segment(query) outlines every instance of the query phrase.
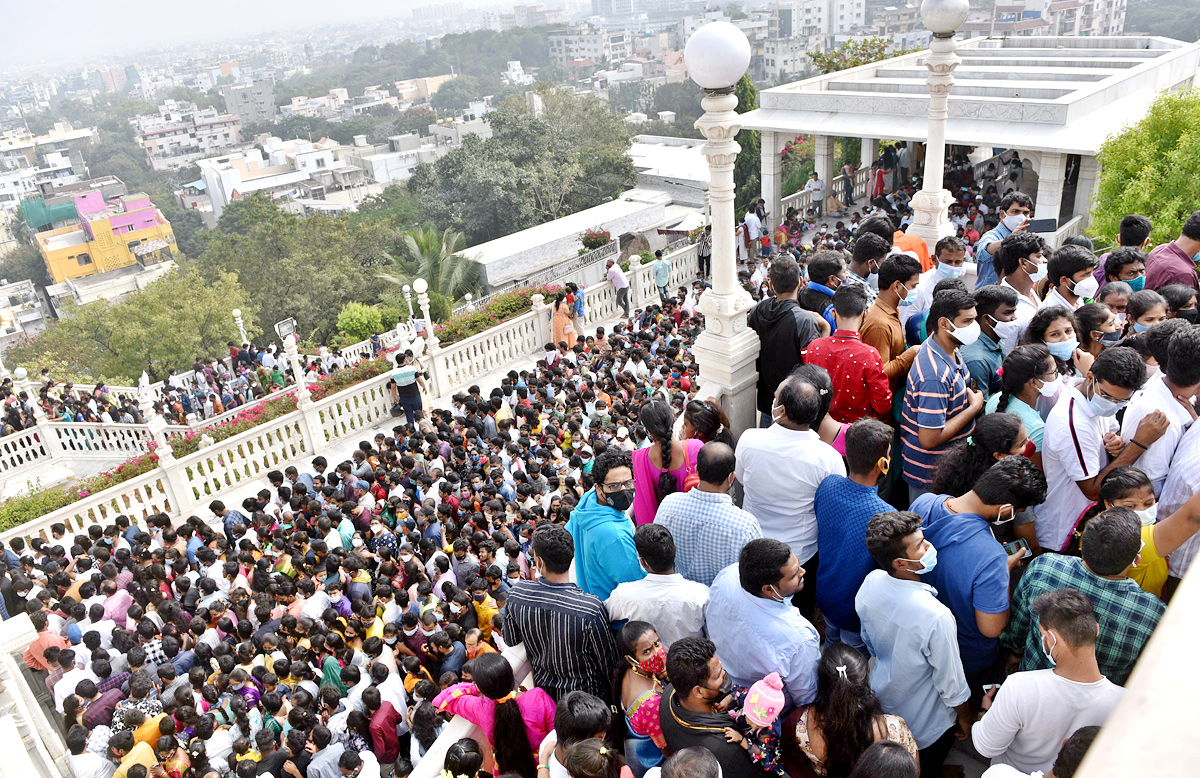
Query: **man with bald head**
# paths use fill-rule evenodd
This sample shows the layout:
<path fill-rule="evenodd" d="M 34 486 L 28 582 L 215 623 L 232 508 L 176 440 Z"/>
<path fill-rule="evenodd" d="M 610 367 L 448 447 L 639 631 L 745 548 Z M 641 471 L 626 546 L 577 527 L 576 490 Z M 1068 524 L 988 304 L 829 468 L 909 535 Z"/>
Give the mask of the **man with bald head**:
<path fill-rule="evenodd" d="M 762 536 L 762 530 L 753 515 L 734 505 L 729 492 L 733 482 L 736 460 L 733 449 L 727 443 L 708 442 L 700 451 L 697 460 L 698 485 L 687 492 L 679 492 L 666 496 L 660 504 L 654 522 L 663 525 L 670 531 L 676 546 L 675 571 L 688 580 L 709 586 L 720 570 L 737 562 L 740 551 L 749 541 Z"/>

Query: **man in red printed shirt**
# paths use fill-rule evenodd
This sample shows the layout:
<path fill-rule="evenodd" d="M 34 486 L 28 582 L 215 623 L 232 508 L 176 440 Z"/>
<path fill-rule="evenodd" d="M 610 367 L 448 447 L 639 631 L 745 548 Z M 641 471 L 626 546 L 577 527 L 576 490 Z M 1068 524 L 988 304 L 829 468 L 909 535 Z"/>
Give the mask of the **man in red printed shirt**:
<path fill-rule="evenodd" d="M 872 416 L 886 419 L 891 408 L 892 394 L 881 356 L 876 349 L 863 343 L 859 332 L 869 302 L 865 290 L 857 284 L 842 284 L 833 295 L 833 312 L 837 327 L 832 335 L 813 340 L 802 354 L 803 363 L 823 367 L 829 374 L 834 388 L 829 413 L 838 422 L 851 423 L 865 417 Z"/>

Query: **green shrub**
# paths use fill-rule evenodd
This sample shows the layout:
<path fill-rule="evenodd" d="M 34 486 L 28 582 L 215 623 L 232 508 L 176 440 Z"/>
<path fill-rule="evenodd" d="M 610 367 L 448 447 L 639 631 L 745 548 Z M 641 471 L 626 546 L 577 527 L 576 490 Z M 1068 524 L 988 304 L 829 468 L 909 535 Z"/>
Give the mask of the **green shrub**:
<path fill-rule="evenodd" d="M 445 346 L 479 333 L 513 317 L 521 315 L 531 310 L 531 297 L 535 294 L 541 294 L 548 298 L 563 288 L 557 285 L 540 285 L 520 288 L 496 295 L 479 309 L 468 314 L 457 315 L 451 321 L 434 326 L 441 346 Z"/>
<path fill-rule="evenodd" d="M 453 314 L 453 304 L 449 298 L 437 293 L 429 293 L 430 305 L 430 313 L 435 323 L 444 322 L 451 318 Z"/>
<path fill-rule="evenodd" d="M 393 330 L 401 319 L 402 315 L 400 310 L 392 306 L 380 303 L 377 307 L 380 313 L 382 331 Z"/>
<path fill-rule="evenodd" d="M 354 301 L 345 304 L 338 315 L 337 323 L 338 331 L 349 338 L 351 342 L 358 342 L 367 339 L 373 334 L 383 330 L 381 313 L 378 308 Z"/>
<path fill-rule="evenodd" d="M 639 253 L 640 264 L 644 265 L 652 263 L 657 260 L 654 253 L 648 250 L 644 250 Z"/>

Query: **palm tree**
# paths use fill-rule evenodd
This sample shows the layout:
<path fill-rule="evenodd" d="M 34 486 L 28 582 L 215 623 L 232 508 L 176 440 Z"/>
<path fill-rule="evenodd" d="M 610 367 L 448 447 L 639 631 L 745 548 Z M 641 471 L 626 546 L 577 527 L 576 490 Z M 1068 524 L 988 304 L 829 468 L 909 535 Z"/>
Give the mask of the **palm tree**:
<path fill-rule="evenodd" d="M 478 288 L 479 266 L 460 253 L 465 247 L 465 239 L 462 233 L 449 229 L 439 232 L 433 228 L 420 228 L 402 233 L 397 251 L 389 257 L 393 265 L 393 273 L 379 273 L 379 277 L 398 285 L 411 284 L 417 278 L 423 278 L 429 283 L 429 293 L 443 296 L 452 301 Z"/>

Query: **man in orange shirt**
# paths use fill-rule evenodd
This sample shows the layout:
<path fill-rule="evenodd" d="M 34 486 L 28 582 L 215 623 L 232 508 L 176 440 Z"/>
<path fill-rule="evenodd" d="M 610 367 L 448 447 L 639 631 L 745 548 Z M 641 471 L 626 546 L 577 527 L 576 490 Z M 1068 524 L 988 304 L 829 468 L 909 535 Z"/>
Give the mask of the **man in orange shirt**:
<path fill-rule="evenodd" d="M 46 661 L 44 655 L 46 648 L 53 646 L 63 649 L 70 648 L 70 641 L 66 638 L 55 634 L 47 629 L 48 619 L 45 611 L 36 611 L 30 614 L 30 620 L 38 635 L 31 643 L 24 654 L 24 662 L 31 669 L 37 671 L 47 671 L 51 668 Z"/>
<path fill-rule="evenodd" d="M 893 246 L 899 251 L 910 251 L 915 253 L 921 263 L 922 271 L 928 271 L 933 267 L 932 259 L 925 241 L 917 236 L 908 234 L 897 229 L 893 235 Z"/>

